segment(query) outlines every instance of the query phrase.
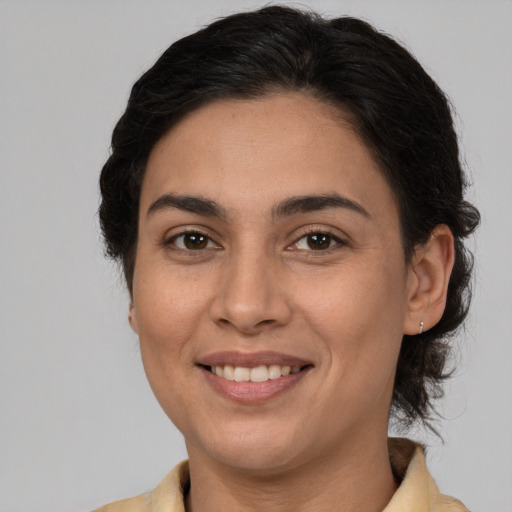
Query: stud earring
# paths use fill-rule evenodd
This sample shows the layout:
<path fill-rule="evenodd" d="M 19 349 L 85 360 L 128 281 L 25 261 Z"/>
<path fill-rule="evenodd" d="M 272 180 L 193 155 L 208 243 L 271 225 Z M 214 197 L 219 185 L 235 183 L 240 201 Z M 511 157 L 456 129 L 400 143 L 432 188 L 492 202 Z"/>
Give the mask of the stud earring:
<path fill-rule="evenodd" d="M 419 334 L 422 334 L 424 326 L 424 322 L 422 320 L 420 323 L 420 327 Z"/>

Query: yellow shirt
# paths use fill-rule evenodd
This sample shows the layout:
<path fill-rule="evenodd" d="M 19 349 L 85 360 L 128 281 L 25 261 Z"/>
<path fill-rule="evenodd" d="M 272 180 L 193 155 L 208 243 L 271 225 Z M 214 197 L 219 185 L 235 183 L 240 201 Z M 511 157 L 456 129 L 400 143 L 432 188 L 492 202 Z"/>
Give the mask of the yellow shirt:
<path fill-rule="evenodd" d="M 461 502 L 453 498 L 441 494 L 426 467 L 423 449 L 418 445 L 406 439 L 397 439 L 391 438 L 389 442 L 390 461 L 395 474 L 402 482 L 383 512 L 469 512 Z M 117 501 L 94 511 L 96 512 L 185 512 L 183 490 L 188 488 L 189 484 L 188 462 L 184 461 L 176 466 L 153 491 L 128 499 Z"/>

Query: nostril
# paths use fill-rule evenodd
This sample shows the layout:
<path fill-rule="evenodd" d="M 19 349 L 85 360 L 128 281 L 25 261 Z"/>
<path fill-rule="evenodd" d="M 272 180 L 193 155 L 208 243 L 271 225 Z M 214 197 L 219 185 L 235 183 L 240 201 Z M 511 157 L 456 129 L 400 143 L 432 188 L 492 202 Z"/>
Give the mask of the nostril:
<path fill-rule="evenodd" d="M 269 325 L 275 322 L 274 320 L 270 319 L 266 320 L 263 320 L 258 323 L 257 326 L 264 326 Z"/>
<path fill-rule="evenodd" d="M 221 318 L 216 319 L 217 324 L 224 327 L 233 327 L 240 332 L 244 334 L 250 335 L 257 334 L 267 327 L 273 325 L 277 323 L 275 320 L 271 319 L 262 320 L 253 324 L 250 320 L 242 319 L 236 319 L 230 320 L 230 319 L 221 317 Z"/>

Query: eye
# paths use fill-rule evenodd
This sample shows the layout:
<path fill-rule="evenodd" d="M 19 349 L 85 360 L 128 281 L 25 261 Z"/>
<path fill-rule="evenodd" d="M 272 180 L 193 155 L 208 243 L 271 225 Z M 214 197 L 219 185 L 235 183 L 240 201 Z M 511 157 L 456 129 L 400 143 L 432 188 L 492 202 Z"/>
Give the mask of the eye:
<path fill-rule="evenodd" d="M 294 245 L 296 249 L 302 250 L 313 251 L 324 251 L 336 246 L 342 244 L 341 240 L 333 235 L 323 232 L 312 232 L 302 237 L 296 241 Z"/>
<path fill-rule="evenodd" d="M 207 236 L 199 232 L 186 232 L 177 235 L 173 237 L 168 242 L 176 247 L 176 248 L 188 251 L 198 251 L 206 249 L 215 248 L 219 247 Z"/>

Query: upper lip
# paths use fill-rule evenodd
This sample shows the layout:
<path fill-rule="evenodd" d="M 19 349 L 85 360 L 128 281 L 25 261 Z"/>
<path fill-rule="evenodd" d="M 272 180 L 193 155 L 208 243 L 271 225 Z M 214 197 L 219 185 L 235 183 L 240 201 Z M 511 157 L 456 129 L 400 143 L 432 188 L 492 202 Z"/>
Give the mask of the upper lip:
<path fill-rule="evenodd" d="M 294 356 L 273 351 L 261 351 L 252 353 L 248 353 L 237 351 L 220 351 L 201 357 L 197 364 L 204 366 L 224 366 L 228 365 L 236 367 L 242 367 L 251 368 L 259 366 L 266 366 L 275 365 L 297 367 L 312 365 L 310 361 Z"/>

